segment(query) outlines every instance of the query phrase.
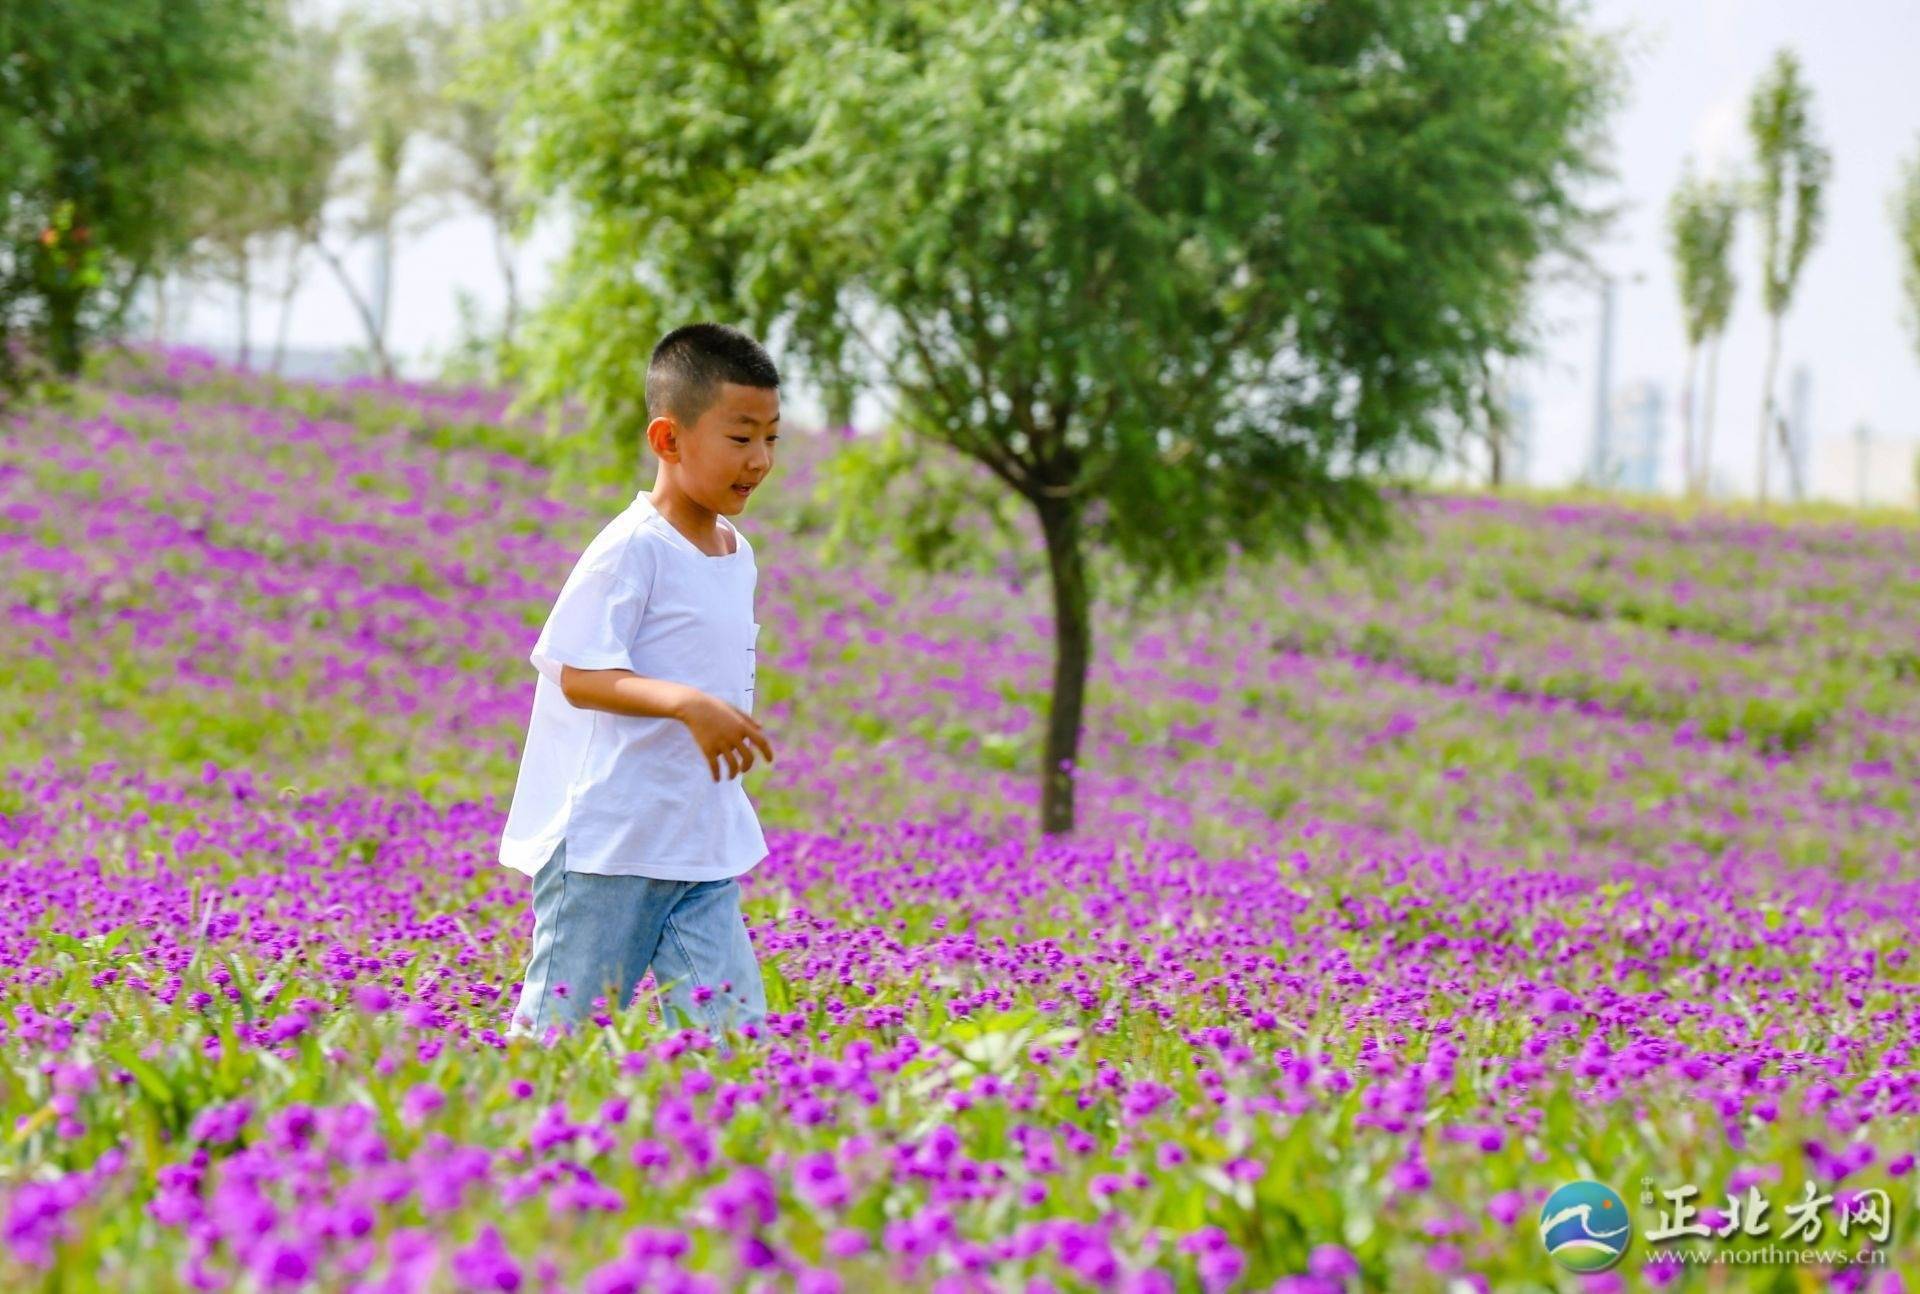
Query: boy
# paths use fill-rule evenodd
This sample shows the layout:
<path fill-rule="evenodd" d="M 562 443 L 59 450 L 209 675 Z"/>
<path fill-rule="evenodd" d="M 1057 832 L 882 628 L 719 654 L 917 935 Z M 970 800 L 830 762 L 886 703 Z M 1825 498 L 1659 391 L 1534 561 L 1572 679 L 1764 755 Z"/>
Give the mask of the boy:
<path fill-rule="evenodd" d="M 653 349 L 646 377 L 647 442 L 660 463 L 656 481 L 593 539 L 571 572 L 529 657 L 538 674 L 528 736 L 499 854 L 502 863 L 532 876 L 535 925 L 524 985 L 509 1033 L 542 1037 L 551 1026 L 572 1027 L 591 1017 L 595 997 L 605 993 L 608 1012 L 625 1007 L 648 966 L 687 1019 L 713 1032 L 765 1018 L 764 987 L 742 916 L 737 878 L 768 852 L 740 775 L 773 752 L 752 711 L 758 626 L 752 615 L 756 573 L 752 549 L 731 522 L 771 470 L 779 418 L 778 373 L 767 353 L 746 334 L 718 324 L 697 323 L 671 331 Z"/>

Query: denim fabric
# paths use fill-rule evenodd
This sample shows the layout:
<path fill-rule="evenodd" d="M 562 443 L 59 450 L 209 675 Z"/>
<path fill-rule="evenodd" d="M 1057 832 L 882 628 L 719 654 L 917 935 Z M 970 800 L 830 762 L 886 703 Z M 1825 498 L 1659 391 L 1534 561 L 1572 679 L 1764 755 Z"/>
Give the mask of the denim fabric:
<path fill-rule="evenodd" d="M 524 984 L 509 1034 L 543 1036 L 554 1025 L 569 1029 L 592 1018 L 594 997 L 605 995 L 609 1011 L 626 1005 L 648 967 L 665 990 L 668 1021 L 677 1025 L 675 1006 L 692 1022 L 718 1036 L 727 1028 L 765 1019 L 766 1007 L 762 978 L 740 909 L 740 889 L 737 880 L 685 881 L 567 871 L 564 840 L 533 878 L 534 933 Z"/>

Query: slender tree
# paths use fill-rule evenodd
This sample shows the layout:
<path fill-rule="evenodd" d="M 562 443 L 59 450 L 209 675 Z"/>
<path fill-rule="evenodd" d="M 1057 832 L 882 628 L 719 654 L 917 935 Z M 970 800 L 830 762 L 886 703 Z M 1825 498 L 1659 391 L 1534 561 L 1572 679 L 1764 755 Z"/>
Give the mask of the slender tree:
<path fill-rule="evenodd" d="M 504 285 L 505 304 L 499 339 L 506 351 L 513 347 L 522 311 L 516 256 L 535 210 L 514 171 L 506 126 L 517 96 L 516 88 L 532 70 L 533 48 L 519 41 L 499 38 L 522 8 L 521 0 L 458 0 L 434 12 L 423 25 L 426 83 L 437 99 L 427 129 L 443 147 L 440 160 L 430 171 L 429 187 L 455 196 L 488 220 L 496 263 Z"/>
<path fill-rule="evenodd" d="M 1508 474 L 1508 458 L 1512 449 L 1515 432 L 1510 404 L 1510 389 L 1504 378 L 1490 377 L 1483 386 L 1479 417 L 1482 437 L 1487 451 L 1487 483 L 1490 490 L 1499 491 L 1506 482 Z"/>
<path fill-rule="evenodd" d="M 1901 267 L 1901 281 L 1906 299 L 1908 322 L 1911 327 L 1916 348 L 1920 351 L 1920 146 L 1901 168 L 1900 178 L 1890 203 Z M 1920 454 L 1916 454 L 1914 462 L 1914 479 L 1916 498 L 1920 498 Z"/>
<path fill-rule="evenodd" d="M 279 338 L 283 340 L 287 307 L 298 282 L 299 263 L 317 231 L 339 156 L 339 135 L 333 116 L 329 32 L 298 27 L 282 8 L 274 33 L 254 71 L 243 102 L 221 106 L 207 126 L 209 136 L 221 142 L 218 160 L 200 174 L 193 202 L 193 256 L 188 268 L 229 288 L 236 298 L 239 363 L 250 364 L 254 288 L 263 268 L 277 259 L 285 266 Z M 274 364 L 278 365 L 281 340 L 276 340 Z"/>
<path fill-rule="evenodd" d="M 1912 330 L 1916 348 L 1920 350 L 1920 146 L 1902 167 L 1899 182 L 1891 198 L 1890 207 L 1900 259 L 1902 286 L 1905 292 L 1909 324 Z"/>
<path fill-rule="evenodd" d="M 814 373 L 843 374 L 890 395 L 903 432 L 965 453 L 1023 503 L 1045 553 L 1055 629 L 1052 690 L 1040 760 L 1040 828 L 1070 831 L 1098 569 L 1164 588 L 1195 588 L 1230 557 L 1379 537 L 1394 521 L 1379 472 L 1407 444 L 1442 450 L 1472 414 L 1486 355 L 1520 350 L 1513 302 L 1532 265 L 1570 227 L 1613 87 L 1611 44 L 1586 35 L 1563 0 L 1301 6 L 1261 0 L 1092 0 L 981 5 L 971 0 L 761 0 L 720 8 L 700 0 L 531 0 L 522 38 L 543 52 L 521 102 L 535 187 L 568 200 L 576 232 L 537 336 L 533 396 L 578 397 L 631 455 L 644 422 L 631 377 L 660 331 L 688 317 L 722 317 L 778 339 Z"/>
<path fill-rule="evenodd" d="M 1700 403 L 1696 382 L 1702 350 L 1711 343 L 1716 353 L 1729 316 L 1736 286 L 1731 254 L 1740 202 L 1735 184 L 1698 177 L 1690 160 L 1668 206 L 1669 249 L 1674 262 L 1688 349 L 1681 406 L 1683 475 L 1688 496 L 1697 496 L 1704 488 L 1711 462 L 1711 411 L 1715 382 L 1711 368 L 1704 388 L 1705 416 L 1695 418 L 1696 403 Z"/>
<path fill-rule="evenodd" d="M 1485 480 L 1488 489 L 1497 492 L 1509 482 L 1514 465 L 1513 460 L 1522 447 L 1514 413 L 1515 392 L 1510 365 L 1494 354 L 1484 358 L 1482 370 L 1476 380 L 1472 417 L 1465 425 L 1460 445 L 1459 467 L 1470 471 L 1477 450 L 1485 454 Z"/>
<path fill-rule="evenodd" d="M 285 156 L 276 173 L 275 200 L 281 255 L 281 275 L 277 295 L 278 314 L 269 366 L 276 374 L 282 366 L 293 301 L 304 279 L 308 255 L 316 249 L 324 235 L 326 211 L 338 191 L 341 164 L 348 144 L 339 109 L 339 81 L 342 44 L 338 22 L 306 22 L 294 29 L 293 42 L 282 67 L 289 102 L 282 122 Z"/>
<path fill-rule="evenodd" d="M 1756 172 L 1751 199 L 1760 221 L 1762 261 L 1762 299 L 1769 318 L 1769 340 L 1763 378 L 1763 399 L 1758 441 L 1758 500 L 1767 502 L 1769 436 L 1776 436 L 1789 459 L 1792 452 L 1775 393 L 1782 316 L 1789 304 L 1805 261 L 1822 228 L 1824 191 L 1831 167 L 1830 153 L 1815 137 L 1810 112 L 1811 94 L 1793 52 L 1782 49 L 1749 101 L 1747 122 L 1755 153 Z"/>
<path fill-rule="evenodd" d="M 374 14 L 355 14 L 345 26 L 351 111 L 346 125 L 348 153 L 357 166 L 343 186 L 356 205 L 346 229 L 348 243 L 369 242 L 374 258 L 372 281 L 364 290 L 354 279 L 330 235 L 313 244 L 347 294 L 366 333 L 370 354 L 381 375 L 391 379 L 395 370 L 387 339 L 392 298 L 391 281 L 397 241 L 403 232 L 420 232 L 420 228 L 403 229 L 403 218 L 418 211 L 431 190 L 410 164 L 414 147 L 436 106 L 423 70 L 426 21 L 414 10 L 399 10 Z"/>

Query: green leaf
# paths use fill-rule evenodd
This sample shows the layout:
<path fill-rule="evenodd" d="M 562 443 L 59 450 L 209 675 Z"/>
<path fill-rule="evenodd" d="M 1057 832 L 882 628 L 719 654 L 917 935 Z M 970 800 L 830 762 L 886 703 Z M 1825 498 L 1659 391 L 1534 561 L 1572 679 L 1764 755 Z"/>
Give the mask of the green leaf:
<path fill-rule="evenodd" d="M 160 1107 L 169 1110 L 174 1108 L 175 1096 L 172 1086 L 162 1073 L 130 1047 L 119 1045 L 109 1045 L 102 1049 L 113 1060 L 132 1075 L 140 1088 Z"/>

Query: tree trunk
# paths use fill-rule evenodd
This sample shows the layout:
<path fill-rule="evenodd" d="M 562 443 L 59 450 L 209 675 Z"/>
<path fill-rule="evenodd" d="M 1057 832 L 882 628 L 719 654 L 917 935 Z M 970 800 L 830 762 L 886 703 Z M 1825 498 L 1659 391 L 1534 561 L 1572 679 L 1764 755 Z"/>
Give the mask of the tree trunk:
<path fill-rule="evenodd" d="M 1075 813 L 1074 786 L 1090 646 L 1089 597 L 1078 504 L 1045 497 L 1035 503 L 1047 545 L 1053 599 L 1055 628 L 1054 674 L 1041 773 L 1041 831 L 1046 834 L 1063 834 L 1073 831 Z"/>
<path fill-rule="evenodd" d="M 1775 423 L 1788 475 L 1788 481 L 1792 499 L 1797 502 L 1803 499 L 1805 493 L 1800 474 L 1799 462 L 1794 450 L 1792 430 L 1784 417 L 1776 414 Z"/>
<path fill-rule="evenodd" d="M 493 223 L 493 239 L 496 258 L 503 278 L 505 290 L 505 306 L 502 333 L 502 346 L 511 347 L 516 332 L 520 310 L 516 273 L 512 246 L 497 218 Z"/>
<path fill-rule="evenodd" d="M 829 379 L 824 393 L 828 426 L 836 430 L 851 425 L 856 394 L 852 383 Z"/>
<path fill-rule="evenodd" d="M 238 316 L 238 340 L 237 345 L 238 365 L 243 371 L 250 368 L 251 296 L 251 259 L 243 251 L 238 260 L 237 300 Z"/>
<path fill-rule="evenodd" d="M 167 335 L 168 315 L 168 296 L 166 290 L 166 276 L 162 275 L 155 278 L 152 286 L 154 305 L 152 340 L 156 345 L 164 343 Z"/>
<path fill-rule="evenodd" d="M 391 218 L 377 235 L 376 251 L 374 302 L 374 315 L 379 342 L 379 354 L 386 355 L 386 340 L 390 333 L 390 316 L 392 293 L 391 284 L 395 238 Z M 383 372 L 383 376 L 390 378 L 392 372 Z"/>
<path fill-rule="evenodd" d="M 316 248 L 342 285 L 360 317 L 382 377 L 390 380 L 393 376 L 393 367 L 386 351 L 380 330 L 375 321 L 371 309 L 336 255 L 323 243 L 315 243 Z"/>
<path fill-rule="evenodd" d="M 1697 464 L 1698 490 L 1703 498 L 1710 493 L 1711 475 L 1710 468 L 1715 399 L 1717 391 L 1717 359 L 1720 347 L 1720 340 L 1717 334 L 1709 341 L 1706 358 L 1706 373 Z"/>
<path fill-rule="evenodd" d="M 57 374 L 63 378 L 74 378 L 81 370 L 84 359 L 84 348 L 79 319 L 84 294 L 82 290 L 54 290 L 47 291 L 45 297 L 48 356 Z"/>
<path fill-rule="evenodd" d="M 1489 450 L 1489 489 L 1499 491 L 1504 483 L 1505 447 L 1508 434 L 1508 426 L 1504 415 L 1492 420 L 1489 426 L 1488 446 Z"/>
<path fill-rule="evenodd" d="M 1758 502 L 1763 506 L 1767 501 L 1769 443 L 1774 405 L 1775 370 L 1777 366 L 1780 321 L 1778 314 L 1770 316 L 1769 343 L 1763 381 L 1763 402 L 1758 441 Z"/>
<path fill-rule="evenodd" d="M 283 364 L 291 311 L 291 305 L 299 284 L 299 263 L 300 253 L 297 249 L 289 259 L 283 288 L 279 296 L 279 307 L 274 344 L 269 366 L 272 374 L 279 375 Z"/>
<path fill-rule="evenodd" d="M 1694 415 L 1696 392 L 1695 378 L 1699 359 L 1699 346 L 1689 346 L 1683 379 L 1683 388 L 1681 397 L 1683 492 L 1689 499 L 1695 496 L 1695 453 L 1696 421 Z"/>

